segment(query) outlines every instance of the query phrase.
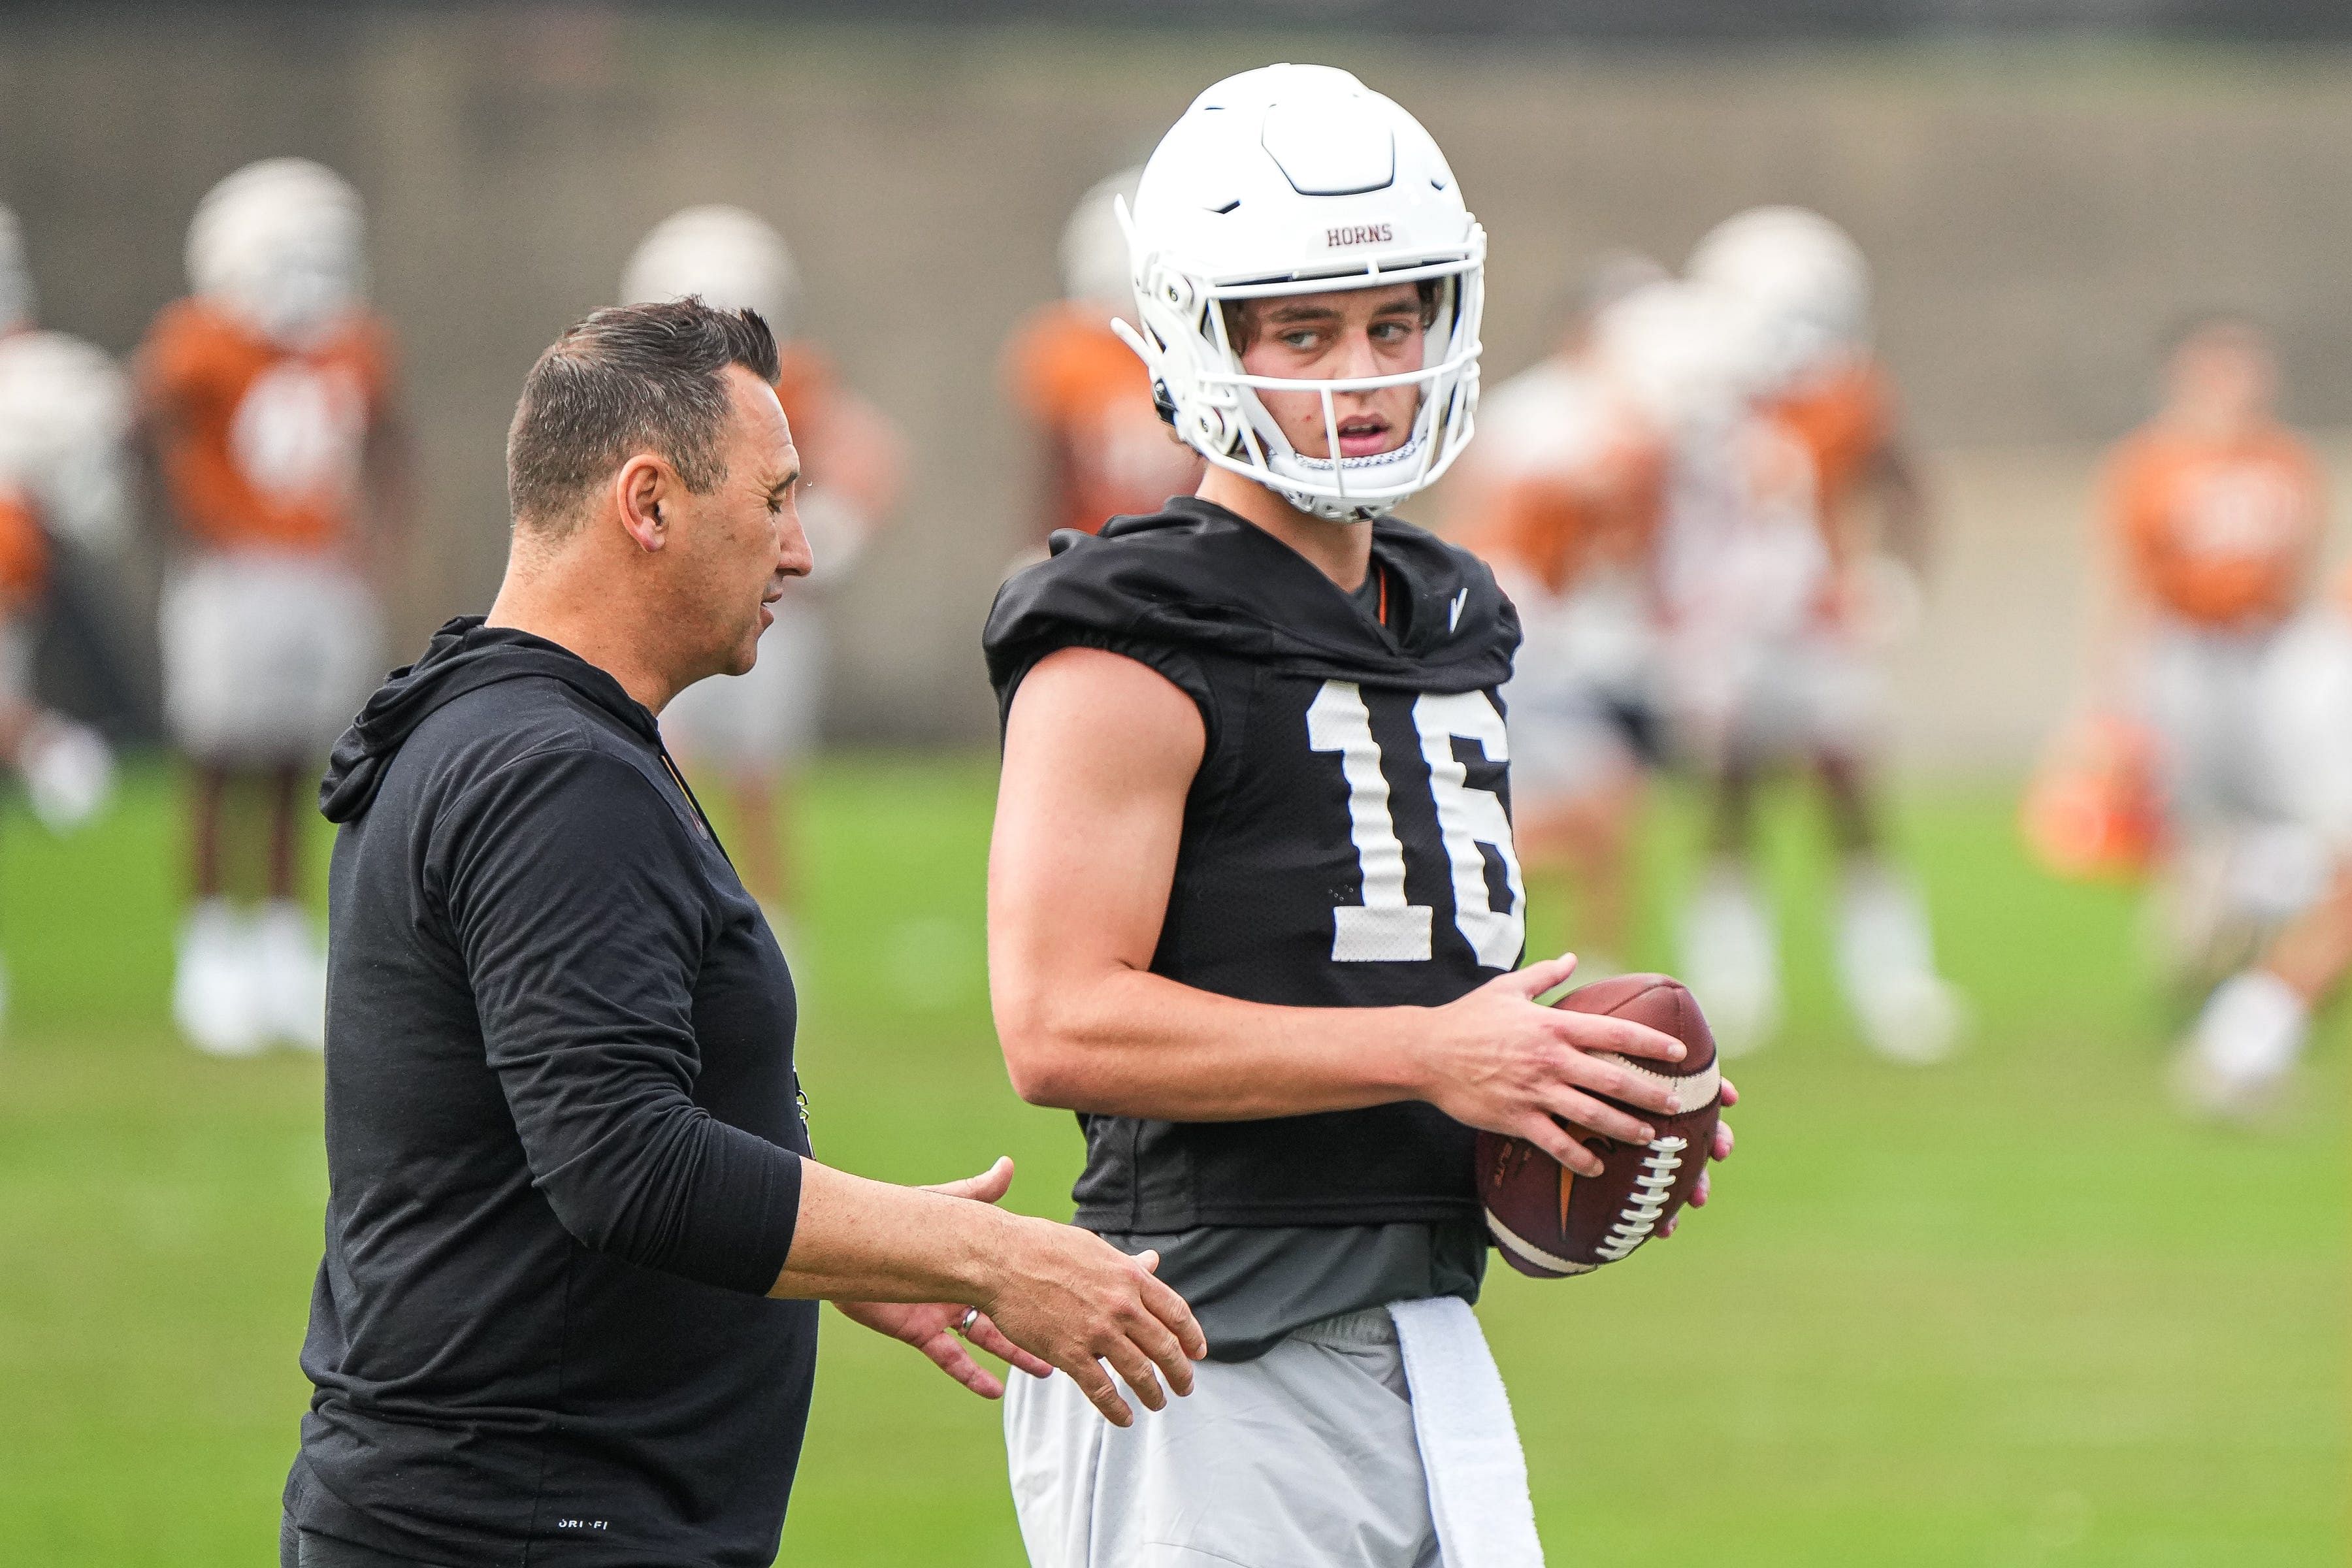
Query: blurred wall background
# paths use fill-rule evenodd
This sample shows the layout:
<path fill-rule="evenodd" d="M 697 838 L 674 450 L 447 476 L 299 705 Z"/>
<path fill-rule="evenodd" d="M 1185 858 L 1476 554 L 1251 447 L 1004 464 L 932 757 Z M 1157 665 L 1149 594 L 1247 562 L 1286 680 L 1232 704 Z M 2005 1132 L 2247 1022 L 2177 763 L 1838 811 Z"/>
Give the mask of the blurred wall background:
<path fill-rule="evenodd" d="M 1139 158 L 1198 89 L 1228 71 L 1281 58 L 1339 63 L 1411 107 L 1437 134 L 1491 235 L 1488 374 L 1504 376 L 1545 353 L 1581 262 L 1603 247 L 1631 244 L 1675 262 L 1716 218 L 1759 200 L 1811 204 L 1852 228 L 1878 268 L 1881 334 L 1938 484 L 1947 545 L 1927 627 L 1902 658 L 1905 754 L 1924 768 L 2014 769 L 2064 703 L 2081 614 L 2085 513 L 2097 447 L 2142 416 L 2158 345 L 2186 314 L 2217 306 L 2251 311 L 2282 334 L 2293 417 L 2317 427 L 2352 426 L 2352 318 L 2340 276 L 2352 251 L 2352 53 L 2337 47 L 1916 40 L 1807 50 L 1386 38 L 1339 25 L 1261 37 L 891 26 L 542 7 L 514 12 L 22 14 L 0 29 L 0 196 L 23 216 L 48 321 L 125 352 L 181 283 L 181 238 L 196 198 L 247 159 L 299 152 L 343 168 L 372 200 L 378 299 L 401 332 L 423 464 L 425 530 L 394 618 L 401 658 L 444 616 L 485 605 L 503 559 L 502 433 L 522 371 L 563 325 L 610 298 L 625 255 L 649 224 L 689 201 L 740 201 L 780 223 L 803 266 L 812 334 L 911 433 L 916 473 L 901 521 L 839 596 L 832 729 L 847 739 L 915 742 L 985 738 L 992 729 L 976 636 L 1003 564 L 1030 532 L 1031 452 L 1000 387 L 999 350 L 1021 313 L 1056 290 L 1053 247 L 1073 200 L 1102 173 Z"/>

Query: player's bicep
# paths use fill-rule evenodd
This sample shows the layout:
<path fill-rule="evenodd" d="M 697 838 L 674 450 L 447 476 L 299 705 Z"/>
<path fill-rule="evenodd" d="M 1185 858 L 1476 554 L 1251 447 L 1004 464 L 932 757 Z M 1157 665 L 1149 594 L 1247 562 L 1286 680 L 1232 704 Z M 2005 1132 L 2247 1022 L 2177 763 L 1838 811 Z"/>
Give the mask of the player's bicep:
<path fill-rule="evenodd" d="M 1205 749 L 1206 730 L 1193 700 L 1164 676 L 1133 658 L 1097 649 L 1067 647 L 1043 659 L 1024 679 L 1010 709 L 990 868 L 990 932 L 992 977 L 1001 994 L 1019 995 L 1082 980 L 1088 970 L 1147 967 L 1157 944 L 1175 868 L 1186 799 Z"/>

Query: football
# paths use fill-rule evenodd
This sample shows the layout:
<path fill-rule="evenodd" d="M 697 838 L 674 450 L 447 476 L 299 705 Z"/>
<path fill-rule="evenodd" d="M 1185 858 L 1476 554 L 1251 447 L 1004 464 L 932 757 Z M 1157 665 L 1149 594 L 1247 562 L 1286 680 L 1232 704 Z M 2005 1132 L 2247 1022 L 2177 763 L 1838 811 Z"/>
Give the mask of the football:
<path fill-rule="evenodd" d="M 1678 1064 L 1640 1060 L 1601 1052 L 1602 1058 L 1680 1084 L 1684 1110 L 1672 1117 L 1633 1110 L 1654 1129 L 1655 1139 L 1642 1148 L 1593 1135 L 1581 1140 L 1605 1162 L 1603 1174 L 1580 1178 L 1526 1140 L 1481 1131 L 1477 1140 L 1477 1175 L 1487 1226 L 1505 1258 L 1519 1272 L 1542 1279 L 1577 1275 L 1624 1258 L 1657 1232 L 1687 1201 L 1706 1167 L 1719 1113 L 1720 1080 L 1715 1042 L 1693 995 L 1680 982 L 1654 973 L 1621 975 L 1571 990 L 1556 1006 L 1632 1019 L 1682 1040 L 1687 1054 Z"/>

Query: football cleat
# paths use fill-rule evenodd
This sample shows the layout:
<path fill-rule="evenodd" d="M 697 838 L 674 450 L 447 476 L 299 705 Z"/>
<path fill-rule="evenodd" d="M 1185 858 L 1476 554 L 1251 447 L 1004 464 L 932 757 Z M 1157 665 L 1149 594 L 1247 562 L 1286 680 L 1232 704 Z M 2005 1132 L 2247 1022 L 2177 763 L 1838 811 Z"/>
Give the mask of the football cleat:
<path fill-rule="evenodd" d="M 292 900 L 275 900 L 263 906 L 252 927 L 253 962 L 263 1026 L 268 1037 L 308 1050 L 323 1050 L 325 1036 L 326 967 L 312 923 L 303 908 Z"/>
<path fill-rule="evenodd" d="M 267 1048 L 268 1038 L 252 931 L 246 921 L 222 898 L 203 900 L 188 915 L 180 932 L 173 993 L 173 1019 L 188 1042 L 205 1054 L 226 1058 L 250 1057 Z"/>
<path fill-rule="evenodd" d="M 2252 968 L 2225 981 L 2210 997 L 2173 1066 L 2172 1087 L 2178 1102 L 2190 1114 L 2221 1121 L 2254 1121 L 2274 1108 L 2305 1044 L 2309 1026 L 2309 1006 L 2284 981 L 2264 970 Z"/>
<path fill-rule="evenodd" d="M 1936 973 L 1927 911 L 1916 891 L 1879 866 L 1864 866 L 1849 870 L 1843 891 L 1837 934 L 1838 974 L 1846 1002 L 1871 1048 L 1889 1060 L 1925 1066 L 1947 1059 L 1957 1047 L 1966 1011 L 1956 991 Z"/>

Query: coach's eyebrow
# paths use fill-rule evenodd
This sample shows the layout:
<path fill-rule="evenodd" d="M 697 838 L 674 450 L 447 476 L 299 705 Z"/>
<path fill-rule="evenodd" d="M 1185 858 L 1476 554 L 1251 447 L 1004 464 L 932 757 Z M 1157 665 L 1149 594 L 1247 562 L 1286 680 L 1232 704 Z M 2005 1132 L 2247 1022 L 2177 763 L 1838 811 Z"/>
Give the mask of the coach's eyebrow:
<path fill-rule="evenodd" d="M 787 473 L 769 485 L 767 492 L 772 499 L 780 498 L 793 488 L 803 477 L 803 468 L 796 464 Z"/>

